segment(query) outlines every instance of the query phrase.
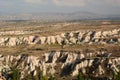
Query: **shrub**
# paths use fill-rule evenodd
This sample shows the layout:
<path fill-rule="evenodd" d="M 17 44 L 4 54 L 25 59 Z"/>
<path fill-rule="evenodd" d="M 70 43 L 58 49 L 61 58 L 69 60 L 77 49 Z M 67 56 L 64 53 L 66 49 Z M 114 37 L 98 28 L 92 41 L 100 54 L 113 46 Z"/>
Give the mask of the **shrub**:
<path fill-rule="evenodd" d="M 54 80 L 54 77 L 51 75 L 49 79 L 50 80 Z"/>
<path fill-rule="evenodd" d="M 83 78 L 81 73 L 79 72 L 77 77 L 78 79 L 79 80 L 84 80 L 84 78 Z"/>
<path fill-rule="evenodd" d="M 48 80 L 48 78 L 49 77 L 45 76 L 44 75 L 43 80 Z"/>

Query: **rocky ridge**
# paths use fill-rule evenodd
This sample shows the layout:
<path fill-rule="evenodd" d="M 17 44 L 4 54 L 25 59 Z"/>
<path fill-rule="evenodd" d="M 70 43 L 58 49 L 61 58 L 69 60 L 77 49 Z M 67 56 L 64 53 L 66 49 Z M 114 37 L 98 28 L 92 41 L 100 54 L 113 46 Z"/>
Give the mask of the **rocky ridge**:
<path fill-rule="evenodd" d="M 55 52 L 57 51 L 53 51 L 49 53 L 45 53 L 38 57 L 34 56 L 29 56 L 25 54 L 21 55 L 7 55 L 9 56 L 0 55 L 0 71 L 1 73 L 6 79 L 10 77 L 6 74 L 11 71 L 11 69 L 13 66 L 19 68 L 21 71 L 21 80 L 29 74 L 33 74 L 31 75 L 35 76 L 37 75 L 37 71 L 39 70 L 43 71 L 43 75 L 56 75 L 57 73 L 61 73 L 58 75 L 64 76 L 69 75 L 73 76 L 77 76 L 80 70 L 84 76 L 90 76 L 94 75 L 94 77 L 106 77 L 106 76 L 111 80 L 112 80 L 111 72 L 112 73 L 117 74 L 120 70 L 120 57 L 111 57 L 111 54 L 113 53 L 109 53 L 106 51 L 98 51 L 86 53 L 84 54 L 80 52 L 82 51 L 71 52 L 61 51 Z M 3 75 L 2 72 L 5 72 Z M 60 71 L 60 72 L 57 71 L 61 70 Z"/>
<path fill-rule="evenodd" d="M 22 36 L 10 37 L 0 37 L 0 46 L 15 46 L 25 44 L 56 44 L 63 45 L 70 44 L 68 45 L 77 44 L 85 44 L 83 43 L 92 44 L 107 44 L 120 43 L 120 29 L 113 29 L 115 30 L 107 31 L 76 31 L 64 33 L 59 34 L 61 35 L 51 36 L 46 37 L 42 36 L 35 36 L 37 35 L 29 36 L 24 36 L 20 37 Z"/>

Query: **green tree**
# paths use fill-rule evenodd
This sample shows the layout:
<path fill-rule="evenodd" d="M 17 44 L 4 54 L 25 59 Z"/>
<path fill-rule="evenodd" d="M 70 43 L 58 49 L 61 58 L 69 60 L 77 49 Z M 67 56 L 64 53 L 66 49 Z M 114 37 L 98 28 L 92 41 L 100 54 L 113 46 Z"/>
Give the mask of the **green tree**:
<path fill-rule="evenodd" d="M 12 68 L 11 79 L 14 80 L 20 80 L 21 74 L 20 75 L 20 70 L 17 68 Z"/>
<path fill-rule="evenodd" d="M 84 78 L 82 76 L 81 72 L 79 72 L 77 77 L 78 79 L 79 80 L 84 80 Z"/>
<path fill-rule="evenodd" d="M 39 80 L 43 80 L 43 73 L 40 69 L 38 72 L 38 76 Z"/>
<path fill-rule="evenodd" d="M 116 76 L 115 74 L 115 80 L 120 80 L 120 70 Z"/>

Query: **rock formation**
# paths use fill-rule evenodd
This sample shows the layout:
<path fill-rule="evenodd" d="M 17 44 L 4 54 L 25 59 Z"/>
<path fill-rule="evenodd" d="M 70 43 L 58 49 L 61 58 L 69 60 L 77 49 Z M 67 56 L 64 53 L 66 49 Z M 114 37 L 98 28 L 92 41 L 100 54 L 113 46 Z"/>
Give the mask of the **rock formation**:
<path fill-rule="evenodd" d="M 0 45 L 3 46 L 13 46 L 25 44 L 57 44 L 61 45 L 70 44 L 95 44 L 93 43 L 98 44 L 107 44 L 120 43 L 120 29 L 113 29 L 115 30 L 107 31 L 75 31 L 68 33 L 69 32 L 65 33 L 61 33 L 60 35 L 52 36 L 45 37 L 39 36 L 34 36 L 36 35 L 30 36 L 23 36 L 21 37 L 22 36 L 10 37 L 1 37 L 0 40 Z"/>
<path fill-rule="evenodd" d="M 110 77 L 111 73 L 117 74 L 120 70 L 120 57 L 111 57 L 110 54 L 112 54 L 105 51 L 97 51 L 88 53 L 84 53 L 84 54 L 79 51 L 77 52 L 71 52 L 61 51 L 59 52 L 53 51 L 49 53 L 45 53 L 41 55 L 43 56 L 29 56 L 24 54 L 22 55 L 7 55 L 9 56 L 0 55 L 0 72 L 6 71 L 6 73 L 10 71 L 12 66 L 19 68 L 21 71 L 21 78 L 23 78 L 29 74 L 33 73 L 33 76 L 35 76 L 37 71 L 39 71 L 36 69 L 39 69 L 43 71 L 43 75 L 47 75 L 51 74 L 53 75 L 57 73 L 56 66 L 60 66 L 61 67 L 57 69 L 60 69 L 61 71 L 60 75 L 61 74 L 63 76 L 69 75 L 73 76 L 77 76 L 79 71 L 83 72 L 82 73 L 82 74 L 91 76 L 93 75 L 97 77 L 102 77 L 108 75 L 106 76 Z M 5 73 L 4 75 L 6 75 Z"/>

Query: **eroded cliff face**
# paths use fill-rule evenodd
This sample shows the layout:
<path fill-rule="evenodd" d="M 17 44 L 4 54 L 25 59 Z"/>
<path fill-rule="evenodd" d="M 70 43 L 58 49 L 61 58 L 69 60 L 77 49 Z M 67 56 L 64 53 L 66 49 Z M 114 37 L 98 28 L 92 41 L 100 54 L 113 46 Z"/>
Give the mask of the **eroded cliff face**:
<path fill-rule="evenodd" d="M 97 43 L 95 44 L 107 44 L 120 43 L 120 29 L 113 29 L 115 30 L 107 31 L 76 31 L 65 33 L 61 33 L 60 35 L 52 36 L 45 37 L 43 36 L 24 36 L 20 37 L 22 36 L 10 37 L 1 37 L 0 40 L 0 45 L 3 46 L 13 46 L 25 44 L 58 44 L 60 45 L 71 44 L 69 45 L 74 44 L 82 44 L 86 43 L 91 44 Z"/>
<path fill-rule="evenodd" d="M 53 51 L 51 52 L 42 54 L 42 56 L 36 56 L 20 55 L 12 56 L 14 55 L 3 56 L 5 55 L 0 55 L 0 71 L 2 75 L 2 72 L 7 72 L 3 74 L 5 78 L 9 78 L 10 77 L 6 74 L 10 72 L 12 67 L 16 67 L 20 69 L 21 71 L 21 79 L 25 78 L 28 74 L 33 74 L 31 75 L 36 76 L 38 71 L 40 70 L 43 71 L 43 75 L 55 75 L 66 76 L 68 75 L 73 76 L 77 76 L 79 72 L 80 71 L 81 71 L 83 75 L 88 76 L 101 77 L 105 77 L 112 78 L 111 73 L 117 74 L 120 70 L 120 57 L 111 57 L 111 54 L 113 53 L 109 53 L 105 51 L 98 51 L 87 53 L 81 53 L 81 51 L 73 52 L 60 51 L 56 52 L 57 51 Z"/>

